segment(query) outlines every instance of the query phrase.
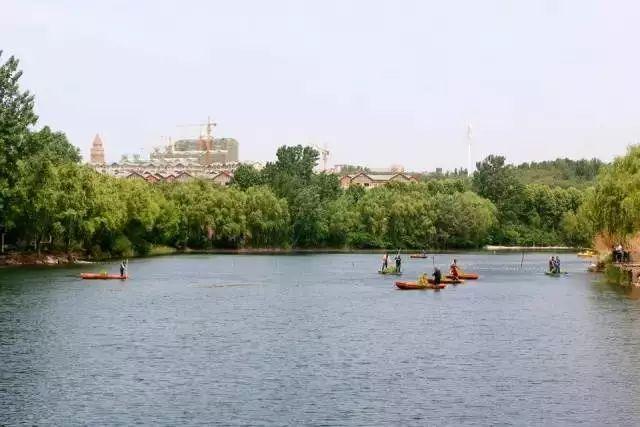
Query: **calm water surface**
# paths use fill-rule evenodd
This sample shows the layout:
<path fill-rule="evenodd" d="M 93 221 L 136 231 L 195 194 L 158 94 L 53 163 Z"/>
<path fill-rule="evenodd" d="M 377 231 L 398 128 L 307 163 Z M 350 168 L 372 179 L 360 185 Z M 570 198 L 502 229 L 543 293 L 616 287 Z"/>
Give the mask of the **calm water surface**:
<path fill-rule="evenodd" d="M 520 269 L 521 255 L 457 254 L 464 268 L 482 274 L 479 282 L 438 291 L 395 291 L 392 278 L 376 275 L 380 254 L 276 256 L 222 255 L 165 257 L 130 261 L 131 281 L 83 281 L 76 278 L 80 271 L 117 270 L 117 264 L 69 269 L 0 269 L 0 424 L 103 425 L 107 424 L 210 425 L 560 425 L 640 425 L 640 303 L 617 289 L 597 282 L 598 277 L 584 272 L 586 264 L 568 253 L 562 258 L 568 277 L 552 278 L 542 274 L 548 254 L 528 255 Z M 413 279 L 422 270 L 431 270 L 432 260 L 405 259 L 405 279 Z M 435 260 L 444 268 L 452 256 L 441 254 Z"/>

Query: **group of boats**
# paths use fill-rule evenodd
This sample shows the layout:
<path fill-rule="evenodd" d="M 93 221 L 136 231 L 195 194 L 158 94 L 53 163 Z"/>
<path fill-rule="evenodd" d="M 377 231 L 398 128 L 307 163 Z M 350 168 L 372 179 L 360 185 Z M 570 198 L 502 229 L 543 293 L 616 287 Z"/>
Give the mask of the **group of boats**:
<path fill-rule="evenodd" d="M 425 275 L 420 276 L 417 281 L 396 281 L 395 285 L 398 289 L 405 290 L 425 290 L 429 289 L 436 290 L 444 289 L 448 285 L 456 285 L 465 283 L 466 280 L 475 280 L 479 279 L 479 275 L 474 273 L 467 273 L 465 274 L 460 274 L 458 278 L 453 277 L 452 275 L 447 275 L 438 282 L 437 284 L 434 278 L 428 277 Z"/>
<path fill-rule="evenodd" d="M 396 281 L 395 286 L 401 290 L 440 290 L 446 288 L 447 285 L 453 285 L 462 284 L 469 280 L 479 280 L 479 275 L 475 273 L 462 272 L 457 265 L 455 259 L 451 269 L 452 270 L 438 281 L 434 277 L 430 277 L 425 274 L 422 274 L 417 281 Z M 409 255 L 411 259 L 425 259 L 430 257 L 426 254 L 422 253 Z M 398 275 L 401 273 L 393 273 Z"/>
<path fill-rule="evenodd" d="M 464 283 L 468 280 L 479 280 L 479 275 L 475 273 L 462 272 L 457 266 L 454 261 L 450 273 L 441 278 L 437 284 L 435 278 L 429 277 L 425 274 L 421 275 L 417 281 L 396 281 L 395 286 L 399 289 L 405 290 L 424 289 L 431 289 L 436 290 L 443 289 L 448 285 L 455 285 Z M 125 269 L 121 268 L 121 274 L 110 274 L 106 272 L 96 273 L 81 273 L 80 278 L 87 280 L 127 280 L 129 277 L 126 271 L 126 263 L 124 263 Z M 402 273 L 394 267 L 390 267 L 378 271 L 379 274 L 400 276 Z M 596 256 L 596 252 L 588 250 L 577 254 L 580 257 L 586 258 Z M 546 271 L 545 275 L 557 277 L 566 275 L 569 273 L 557 271 Z M 409 258 L 416 259 L 428 259 L 430 256 L 424 253 L 419 254 L 411 254 Z"/>

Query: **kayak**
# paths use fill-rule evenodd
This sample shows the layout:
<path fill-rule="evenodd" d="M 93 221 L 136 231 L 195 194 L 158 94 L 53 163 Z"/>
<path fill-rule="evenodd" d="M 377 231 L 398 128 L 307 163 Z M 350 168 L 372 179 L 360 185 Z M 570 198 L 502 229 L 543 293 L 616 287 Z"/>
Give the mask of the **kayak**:
<path fill-rule="evenodd" d="M 421 285 L 416 282 L 396 281 L 395 283 L 396 287 L 402 290 L 414 290 L 431 289 L 436 290 L 443 289 L 447 286 L 444 284 L 437 285 L 431 284 L 427 284 Z"/>
<path fill-rule="evenodd" d="M 459 279 L 468 280 L 475 280 L 479 279 L 479 275 L 475 273 L 462 273 L 458 275 Z M 451 274 L 444 276 L 449 279 L 453 279 L 453 275 L 449 275 Z"/>
<path fill-rule="evenodd" d="M 409 256 L 411 257 L 409 258 L 420 259 L 425 259 L 429 257 L 426 255 L 418 254 L 414 254 Z"/>
<path fill-rule="evenodd" d="M 578 257 L 583 258 L 589 258 L 597 256 L 597 253 L 593 251 L 585 251 L 577 254 Z"/>
<path fill-rule="evenodd" d="M 450 278 L 442 278 L 441 280 L 441 284 L 459 284 L 464 283 L 464 280 L 462 280 L 458 279 L 458 280 Z M 434 284 L 435 282 L 433 278 L 428 278 L 428 282 L 431 284 Z"/>
<path fill-rule="evenodd" d="M 111 274 L 91 273 L 82 273 L 81 276 L 82 279 L 95 279 L 99 280 L 116 279 L 124 280 L 128 279 L 128 275 L 121 276 L 118 274 Z"/>

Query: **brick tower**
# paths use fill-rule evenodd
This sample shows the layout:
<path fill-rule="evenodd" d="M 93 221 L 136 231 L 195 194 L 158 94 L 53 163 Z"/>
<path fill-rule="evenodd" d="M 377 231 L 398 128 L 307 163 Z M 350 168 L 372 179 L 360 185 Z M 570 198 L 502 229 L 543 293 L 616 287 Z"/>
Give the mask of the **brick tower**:
<path fill-rule="evenodd" d="M 94 139 L 90 152 L 90 163 L 96 165 L 104 165 L 105 163 L 104 150 L 103 143 L 99 135 L 97 133 Z"/>

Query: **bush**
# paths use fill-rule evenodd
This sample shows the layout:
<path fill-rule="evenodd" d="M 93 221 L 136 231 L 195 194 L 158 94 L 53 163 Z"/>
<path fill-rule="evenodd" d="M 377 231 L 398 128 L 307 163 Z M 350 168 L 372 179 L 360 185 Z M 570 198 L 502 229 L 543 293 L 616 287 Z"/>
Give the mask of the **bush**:
<path fill-rule="evenodd" d="M 134 255 L 133 247 L 130 241 L 125 235 L 120 235 L 115 239 L 112 250 L 112 255 L 122 257 L 129 257 Z"/>

